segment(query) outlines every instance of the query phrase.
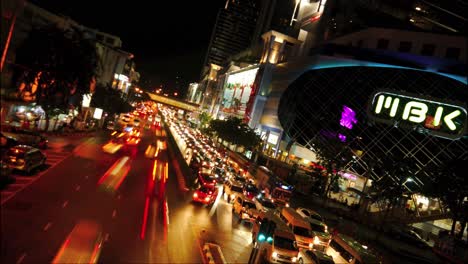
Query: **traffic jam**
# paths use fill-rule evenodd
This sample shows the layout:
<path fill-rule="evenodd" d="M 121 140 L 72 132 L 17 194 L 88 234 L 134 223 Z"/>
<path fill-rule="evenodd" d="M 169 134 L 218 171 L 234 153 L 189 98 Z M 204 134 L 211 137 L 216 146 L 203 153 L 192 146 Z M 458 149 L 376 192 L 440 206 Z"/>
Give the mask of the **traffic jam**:
<path fill-rule="evenodd" d="M 223 201 L 232 205 L 233 218 L 241 224 L 251 226 L 253 251 L 257 248 L 260 253 L 251 255 L 251 264 L 266 261 L 270 263 L 379 263 L 378 258 L 368 250 L 367 246 L 360 244 L 350 237 L 340 234 L 332 235 L 324 219 L 320 214 L 309 208 L 292 208 L 289 203 L 293 193 L 293 187 L 271 174 L 267 181 L 259 181 L 259 174 L 270 172 L 266 167 L 260 167 L 257 171 L 257 178 L 250 173 L 248 164 L 241 165 L 232 158 L 229 151 L 221 143 L 206 136 L 197 129 L 192 128 L 176 111 L 162 107 L 161 111 L 165 118 L 166 123 L 193 175 L 193 192 L 192 199 L 194 203 L 201 203 L 214 210 L 219 202 Z"/>

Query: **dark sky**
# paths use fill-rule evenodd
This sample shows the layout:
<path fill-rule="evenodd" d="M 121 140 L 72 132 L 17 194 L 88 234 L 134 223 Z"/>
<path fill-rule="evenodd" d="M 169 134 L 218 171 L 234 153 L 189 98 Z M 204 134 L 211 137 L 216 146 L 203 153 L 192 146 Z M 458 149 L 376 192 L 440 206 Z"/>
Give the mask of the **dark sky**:
<path fill-rule="evenodd" d="M 105 1 L 101 0 L 29 0 L 37 5 L 52 12 L 65 15 L 70 17 L 79 23 L 120 37 L 123 44 L 123 50 L 134 53 L 137 69 L 141 74 L 140 84 L 145 88 L 153 88 L 160 84 L 167 84 L 178 75 L 187 82 L 198 81 L 199 75 L 218 10 L 224 6 L 225 0 L 206 0 L 202 1 L 182 0 Z"/>

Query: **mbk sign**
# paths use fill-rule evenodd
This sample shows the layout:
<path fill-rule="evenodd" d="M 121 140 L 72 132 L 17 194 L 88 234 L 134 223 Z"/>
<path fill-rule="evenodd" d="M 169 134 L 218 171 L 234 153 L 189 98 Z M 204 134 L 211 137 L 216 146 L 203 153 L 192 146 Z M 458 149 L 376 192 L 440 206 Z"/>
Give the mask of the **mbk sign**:
<path fill-rule="evenodd" d="M 452 139 L 458 139 L 464 136 L 467 130 L 467 110 L 466 105 L 451 102 L 451 104 L 442 100 L 436 100 L 401 92 L 382 90 L 374 93 L 369 104 L 368 113 L 371 120 L 385 123 L 397 126 L 413 128 L 421 132 L 426 132 L 441 137 Z"/>

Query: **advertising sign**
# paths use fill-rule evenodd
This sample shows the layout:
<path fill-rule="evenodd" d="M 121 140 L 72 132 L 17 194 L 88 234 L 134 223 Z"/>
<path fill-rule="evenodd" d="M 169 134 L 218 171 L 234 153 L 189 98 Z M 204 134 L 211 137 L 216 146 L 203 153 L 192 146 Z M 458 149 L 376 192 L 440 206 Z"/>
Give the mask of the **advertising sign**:
<path fill-rule="evenodd" d="M 452 102 L 447 102 L 446 100 L 415 95 L 404 92 L 387 90 L 382 90 L 374 93 L 371 97 L 371 101 L 368 108 L 368 114 L 370 119 L 378 122 L 385 123 L 399 127 L 413 129 L 419 132 L 426 133 L 436 136 L 451 139 L 458 139 L 464 136 L 467 130 L 467 108 L 464 104 Z"/>
<path fill-rule="evenodd" d="M 254 68 L 236 73 L 233 73 L 229 75 L 225 83 L 222 104 L 222 111 L 226 113 L 231 113 L 242 117 L 245 113 L 247 104 L 254 90 L 253 86 L 259 67 Z"/>
<path fill-rule="evenodd" d="M 96 108 L 94 112 L 93 118 L 96 119 L 101 119 L 103 111 L 103 109 L 97 108 Z"/>

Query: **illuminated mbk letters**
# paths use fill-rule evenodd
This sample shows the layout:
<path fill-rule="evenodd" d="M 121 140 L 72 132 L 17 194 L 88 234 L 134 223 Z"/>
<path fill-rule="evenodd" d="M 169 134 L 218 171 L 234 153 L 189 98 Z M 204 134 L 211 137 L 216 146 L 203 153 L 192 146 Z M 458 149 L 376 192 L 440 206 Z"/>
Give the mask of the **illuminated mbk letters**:
<path fill-rule="evenodd" d="M 466 133 L 467 113 L 466 106 L 459 104 L 447 103 L 442 100 L 438 101 L 432 99 L 428 99 L 400 92 L 388 91 L 377 91 L 373 96 L 368 111 L 370 118 L 377 121 L 405 127 L 409 126 L 422 125 L 425 130 L 436 136 L 444 137 L 453 139 L 457 139 L 461 137 Z"/>

